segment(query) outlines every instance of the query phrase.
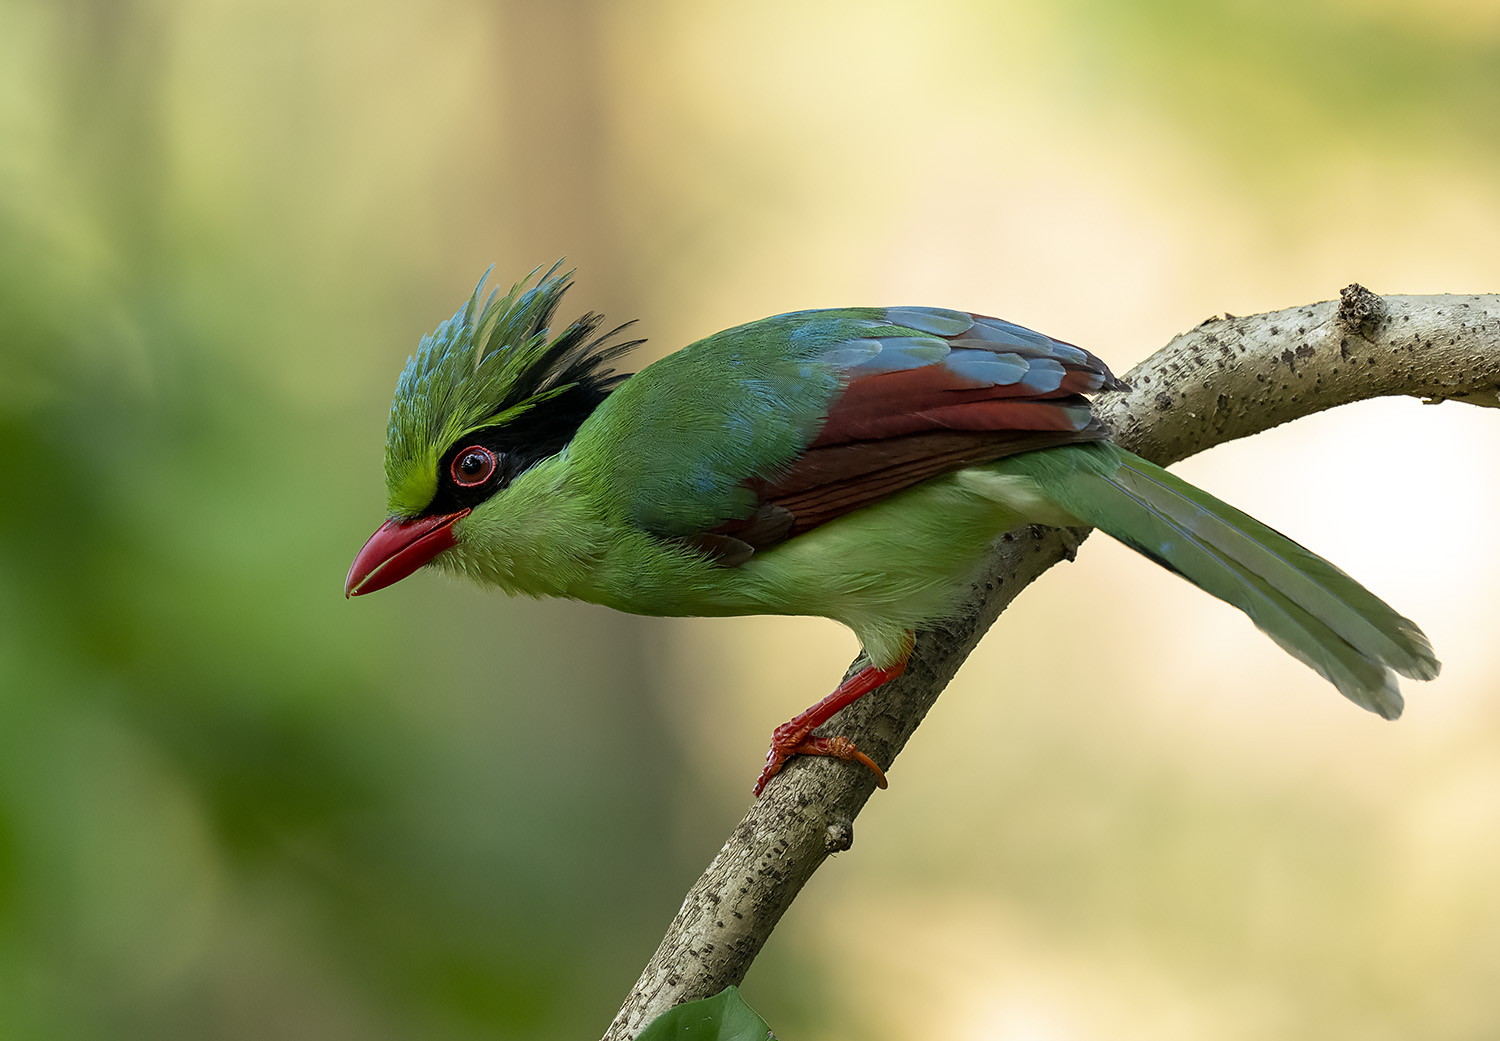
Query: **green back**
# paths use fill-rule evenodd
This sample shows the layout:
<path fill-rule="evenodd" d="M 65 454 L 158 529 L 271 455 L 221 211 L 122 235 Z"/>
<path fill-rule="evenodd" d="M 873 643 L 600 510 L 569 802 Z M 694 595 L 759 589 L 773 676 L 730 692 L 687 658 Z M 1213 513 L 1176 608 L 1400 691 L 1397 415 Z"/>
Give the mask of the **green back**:
<path fill-rule="evenodd" d="M 583 426 L 568 450 L 575 466 L 584 471 L 602 507 L 616 520 L 665 536 L 695 534 L 749 514 L 757 499 L 744 482 L 772 476 L 796 458 L 818 434 L 830 405 L 846 383 L 845 367 L 829 356 L 838 346 L 867 335 L 885 312 L 873 308 L 784 314 L 716 333 L 653 364 L 621 384 Z"/>

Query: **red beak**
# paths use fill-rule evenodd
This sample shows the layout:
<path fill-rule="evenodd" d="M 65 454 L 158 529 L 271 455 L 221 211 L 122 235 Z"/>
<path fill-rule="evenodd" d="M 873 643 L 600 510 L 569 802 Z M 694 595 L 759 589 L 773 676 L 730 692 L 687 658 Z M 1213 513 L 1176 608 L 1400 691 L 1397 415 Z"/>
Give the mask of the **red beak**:
<path fill-rule="evenodd" d="M 393 518 L 384 523 L 368 540 L 355 558 L 347 575 L 345 588 L 346 598 L 379 590 L 408 576 L 442 552 L 456 545 L 451 529 L 453 524 L 469 514 L 470 510 L 466 508 L 452 514 L 408 520 Z"/>

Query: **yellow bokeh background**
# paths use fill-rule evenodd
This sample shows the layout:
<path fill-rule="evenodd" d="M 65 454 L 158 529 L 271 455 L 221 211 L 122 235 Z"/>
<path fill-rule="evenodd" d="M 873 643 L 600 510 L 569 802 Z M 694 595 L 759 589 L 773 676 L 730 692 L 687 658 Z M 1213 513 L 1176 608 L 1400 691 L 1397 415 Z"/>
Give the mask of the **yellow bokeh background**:
<path fill-rule="evenodd" d="M 747 319 L 807 306 L 922 303 L 997 314 L 1092 348 L 1121 372 L 1199 320 L 1325 300 L 1354 280 L 1382 293 L 1500 290 L 1500 9 L 1485 0 L 771 2 L 753 5 L 660 0 L 407 4 L 369 0 L 0 0 L 0 1038 L 573 1038 L 601 1032 L 697 873 L 740 817 L 771 726 L 825 693 L 856 649 L 847 633 L 819 619 L 653 620 L 573 604 L 517 602 L 424 574 L 354 603 L 338 595 L 348 560 L 381 518 L 383 413 L 403 359 L 491 265 L 503 285 L 563 255 L 580 273 L 565 308 L 639 320 L 643 360 Z M 784 1038 L 1478 1038 L 1500 1032 L 1500 655 L 1498 415 L 1486 409 L 1385 400 L 1318 416 L 1185 462 L 1181 472 L 1330 557 L 1423 625 L 1445 665 L 1394 726 L 1357 711 L 1238 616 L 1101 536 L 1027 592 L 965 666 L 857 823 L 855 848 L 822 868 L 752 968 L 743 992 Z"/>

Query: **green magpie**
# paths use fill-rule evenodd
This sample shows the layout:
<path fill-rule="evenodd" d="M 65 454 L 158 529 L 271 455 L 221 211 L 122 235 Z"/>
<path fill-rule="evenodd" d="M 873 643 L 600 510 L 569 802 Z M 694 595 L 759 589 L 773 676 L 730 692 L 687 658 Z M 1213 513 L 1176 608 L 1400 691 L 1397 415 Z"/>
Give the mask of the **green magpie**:
<path fill-rule="evenodd" d="M 572 597 L 640 615 L 823 615 L 850 627 L 862 645 L 863 666 L 826 698 L 776 729 L 755 795 L 793 754 L 831 755 L 865 764 L 884 788 L 884 773 L 848 739 L 813 734 L 834 713 L 903 672 L 917 632 L 940 627 L 957 612 L 992 543 L 1004 532 L 1029 524 L 1096 527 L 1243 612 L 1266 634 L 1363 708 L 1393 720 L 1404 706 L 1392 672 L 1425 681 L 1440 667 L 1420 629 L 1329 562 L 1216 498 L 1112 443 L 1086 396 L 1123 386 L 1090 352 L 1000 319 L 929 306 L 800 310 L 712 334 L 626 377 L 611 364 L 642 341 L 619 342 L 622 327 L 600 335 L 602 316 L 587 313 L 553 335 L 553 318 L 572 277 L 555 266 L 540 279 L 483 299 L 484 280 L 464 307 L 423 340 L 398 379 L 384 451 L 389 517 L 357 554 L 346 580 L 346 597 L 383 589 L 429 564 L 520 595 Z"/>

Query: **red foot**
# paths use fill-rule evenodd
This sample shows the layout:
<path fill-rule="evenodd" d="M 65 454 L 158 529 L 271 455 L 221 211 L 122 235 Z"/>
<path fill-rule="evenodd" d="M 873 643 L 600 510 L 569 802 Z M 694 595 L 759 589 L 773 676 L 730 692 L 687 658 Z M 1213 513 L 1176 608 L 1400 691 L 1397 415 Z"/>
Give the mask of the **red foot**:
<path fill-rule="evenodd" d="M 880 788 L 888 787 L 885 775 L 879 766 L 845 737 L 812 737 L 811 732 L 830 718 L 838 711 L 902 673 L 908 660 L 904 657 L 887 670 L 868 665 L 845 681 L 830 695 L 774 730 L 766 764 L 753 788 L 753 795 L 759 796 L 771 778 L 775 776 L 790 757 L 797 754 L 829 756 L 860 762 L 874 773 Z"/>

